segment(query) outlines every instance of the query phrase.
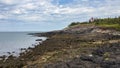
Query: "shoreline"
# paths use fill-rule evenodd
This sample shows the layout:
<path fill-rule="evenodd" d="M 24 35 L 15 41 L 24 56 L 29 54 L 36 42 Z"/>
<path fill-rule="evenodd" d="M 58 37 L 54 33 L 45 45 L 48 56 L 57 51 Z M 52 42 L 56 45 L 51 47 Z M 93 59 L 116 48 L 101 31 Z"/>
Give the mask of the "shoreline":
<path fill-rule="evenodd" d="M 30 45 L 29 47 L 25 48 L 19 48 L 18 51 L 5 52 L 1 55 L 0 56 L 0 60 L 4 59 L 8 58 L 10 56 L 19 57 L 21 55 L 19 54 L 27 51 L 29 51 L 29 48 L 33 48 L 38 45 L 40 44 L 48 38 L 46 37 L 40 37 L 33 35 L 31 35 L 36 33 L 29 34 L 31 33 L 29 33 L 27 32 L 28 33 L 25 35 L 29 35 L 30 37 L 30 35 L 35 37 L 39 37 L 37 39 L 35 39 L 35 41 L 36 43 Z M 24 32 L 22 33 L 26 33 L 26 32 Z M 12 31 L 12 33 L 13 33 L 13 32 Z M 16 32 L 15 31 L 15 33 L 16 33 Z M 20 31 L 20 33 L 21 33 L 21 32 Z M 18 52 L 19 50 L 19 53 Z M 5 57 L 6 57 L 6 58 L 5 58 Z"/>
<path fill-rule="evenodd" d="M 93 52 L 97 52 L 97 48 L 99 53 L 99 49 L 102 47 L 101 51 L 102 50 L 104 50 L 104 45 L 119 45 L 120 40 L 119 31 L 109 29 L 105 28 L 105 29 L 99 27 L 93 26 L 86 26 L 82 27 L 80 26 L 79 28 L 69 29 L 57 31 L 48 32 L 44 33 L 35 33 L 34 35 L 39 37 L 44 36 L 48 37 L 47 38 L 46 40 L 41 43 L 43 44 L 39 44 L 33 48 L 27 48 L 31 51 L 27 51 L 26 53 L 21 53 L 19 57 L 17 58 L 16 58 L 12 56 L 8 57 L 8 58 L 4 64 L 2 60 L 0 63 L 1 63 L 0 66 L 8 66 L 24 68 L 46 68 L 44 67 L 49 68 L 51 67 L 49 66 L 53 66 L 50 68 L 54 68 L 56 66 L 65 66 L 67 62 L 68 65 L 70 62 L 70 60 L 72 64 L 70 65 L 75 65 L 76 67 L 76 64 L 74 64 L 74 58 L 76 58 L 82 60 L 82 62 L 77 62 L 80 63 L 81 63 L 85 65 L 91 65 L 96 66 L 95 64 L 88 60 L 92 60 L 91 57 L 99 61 L 99 60 L 103 62 L 103 60 L 97 59 L 100 58 L 98 53 L 98 55 L 97 55 Z M 107 57 L 108 55 L 105 57 L 106 56 L 100 56 L 106 59 L 105 61 L 104 59 L 106 65 L 107 59 L 108 60 L 110 60 L 110 64 L 111 63 L 111 59 L 108 59 L 110 57 Z M 110 53 L 108 53 L 107 54 L 105 50 L 102 54 L 103 55 L 105 53 L 105 55 Z M 114 42 L 111 40 L 118 40 L 118 42 Z M 87 64 L 83 62 L 89 62 L 92 64 Z M 118 35 L 114 35 L 115 31 Z M 92 55 L 94 55 L 98 56 L 97 58 Z M 109 48 L 107 47 L 105 47 L 106 48 L 109 50 Z M 96 64 L 99 66 L 99 64 L 95 63 Z M 114 55 L 115 54 L 111 55 L 114 56 Z M 105 65 L 103 65 L 103 66 L 107 66 Z M 111 42 L 113 43 L 108 43 Z M 113 52 L 109 52 L 111 53 Z M 10 61 L 10 65 L 9 64 Z M 17 66 L 16 64 L 17 62 Z M 80 66 L 82 66 L 81 64 Z M 115 43 L 117 44 L 114 44 Z"/>

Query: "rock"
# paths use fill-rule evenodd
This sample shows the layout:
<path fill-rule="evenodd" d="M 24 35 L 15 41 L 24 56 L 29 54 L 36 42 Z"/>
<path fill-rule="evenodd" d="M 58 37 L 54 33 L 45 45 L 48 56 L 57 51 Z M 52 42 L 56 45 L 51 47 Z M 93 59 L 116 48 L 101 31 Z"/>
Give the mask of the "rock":
<path fill-rule="evenodd" d="M 115 65 L 116 63 L 116 61 L 114 60 L 106 60 L 108 61 L 103 61 L 103 64 Z"/>
<path fill-rule="evenodd" d="M 54 68 L 54 65 L 52 64 L 48 64 L 43 66 L 45 67 L 43 68 Z"/>
<path fill-rule="evenodd" d="M 27 68 L 39 68 L 36 64 L 34 65 L 28 65 Z"/>
<path fill-rule="evenodd" d="M 82 63 L 80 58 L 74 58 L 74 59 L 68 62 L 66 62 L 67 66 L 70 68 L 85 68 Z"/>
<path fill-rule="evenodd" d="M 101 48 L 98 49 L 92 52 L 92 54 L 96 55 L 103 56 L 103 55 L 105 51 Z"/>
<path fill-rule="evenodd" d="M 108 64 L 101 64 L 101 67 L 104 68 L 109 68 L 112 67 Z"/>
<path fill-rule="evenodd" d="M 80 58 L 81 60 L 88 61 L 93 61 L 94 57 L 82 55 Z"/>
<path fill-rule="evenodd" d="M 3 60 L 3 58 L 0 58 L 0 60 Z"/>
<path fill-rule="evenodd" d="M 38 39 L 35 41 L 42 41 L 42 39 Z"/>
<path fill-rule="evenodd" d="M 100 64 L 102 63 L 103 59 L 103 57 L 96 57 L 95 59 L 94 57 L 93 63 Z"/>
<path fill-rule="evenodd" d="M 119 65 L 120 63 L 120 56 L 117 56 L 116 59 L 116 61 Z"/>
<path fill-rule="evenodd" d="M 120 68 L 120 65 L 113 65 L 111 66 L 109 67 L 111 68 Z"/>
<path fill-rule="evenodd" d="M 119 56 L 120 50 L 120 44 L 116 43 L 118 44 L 114 43 L 111 43 L 113 44 L 105 44 L 104 46 L 100 47 L 92 52 L 92 54 L 88 55 L 83 54 L 79 57 L 77 57 L 67 62 L 61 63 L 59 63 L 48 65 L 49 66 L 45 68 L 119 68 L 120 66 L 120 54 Z"/>
<path fill-rule="evenodd" d="M 59 62 L 53 65 L 53 64 L 44 65 L 46 66 L 43 68 L 69 68 L 67 64 L 64 62 Z"/>

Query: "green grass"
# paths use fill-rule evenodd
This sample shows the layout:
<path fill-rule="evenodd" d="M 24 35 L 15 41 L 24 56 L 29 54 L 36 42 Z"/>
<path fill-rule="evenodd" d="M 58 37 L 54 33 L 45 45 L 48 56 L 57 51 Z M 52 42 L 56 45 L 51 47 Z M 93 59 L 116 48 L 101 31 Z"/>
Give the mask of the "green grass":
<path fill-rule="evenodd" d="M 108 28 L 112 28 L 118 30 L 120 30 L 120 24 L 110 24 L 106 23 L 102 23 L 100 24 L 96 24 L 99 26 Z"/>
<path fill-rule="evenodd" d="M 85 25 L 94 25 L 102 27 L 109 28 L 113 29 L 120 30 L 120 17 L 116 17 L 118 18 L 109 18 L 99 19 L 95 19 L 94 22 L 72 22 L 68 27 L 68 28 L 72 28 L 81 26 L 82 24 L 82 26 Z"/>

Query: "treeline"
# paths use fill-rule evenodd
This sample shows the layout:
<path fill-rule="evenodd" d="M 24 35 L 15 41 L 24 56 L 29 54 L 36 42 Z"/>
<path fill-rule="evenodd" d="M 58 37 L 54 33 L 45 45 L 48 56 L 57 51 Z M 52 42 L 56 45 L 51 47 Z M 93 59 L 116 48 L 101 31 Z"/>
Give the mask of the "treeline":
<path fill-rule="evenodd" d="M 69 26 L 69 27 L 74 26 L 80 24 L 85 24 L 90 22 L 72 22 Z"/>
<path fill-rule="evenodd" d="M 120 24 L 120 17 L 115 17 L 117 18 L 110 18 L 98 19 L 94 19 L 94 21 L 90 23 L 101 24 Z"/>

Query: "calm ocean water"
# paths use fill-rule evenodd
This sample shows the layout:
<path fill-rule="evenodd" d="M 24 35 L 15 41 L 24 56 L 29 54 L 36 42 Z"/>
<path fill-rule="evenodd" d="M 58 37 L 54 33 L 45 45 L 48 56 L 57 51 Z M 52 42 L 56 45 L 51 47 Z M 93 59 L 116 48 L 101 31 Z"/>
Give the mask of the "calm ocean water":
<path fill-rule="evenodd" d="M 20 51 L 21 53 L 20 49 L 23 48 L 33 47 L 33 45 L 38 43 L 39 42 L 34 40 L 38 39 L 42 39 L 45 40 L 45 37 L 38 37 L 30 35 L 27 34 L 30 32 L 0 32 L 0 56 L 5 55 L 9 55 L 8 52 L 11 52 L 12 54 L 15 55 L 19 55 Z M 12 53 L 12 52 L 16 52 L 14 53 Z"/>

